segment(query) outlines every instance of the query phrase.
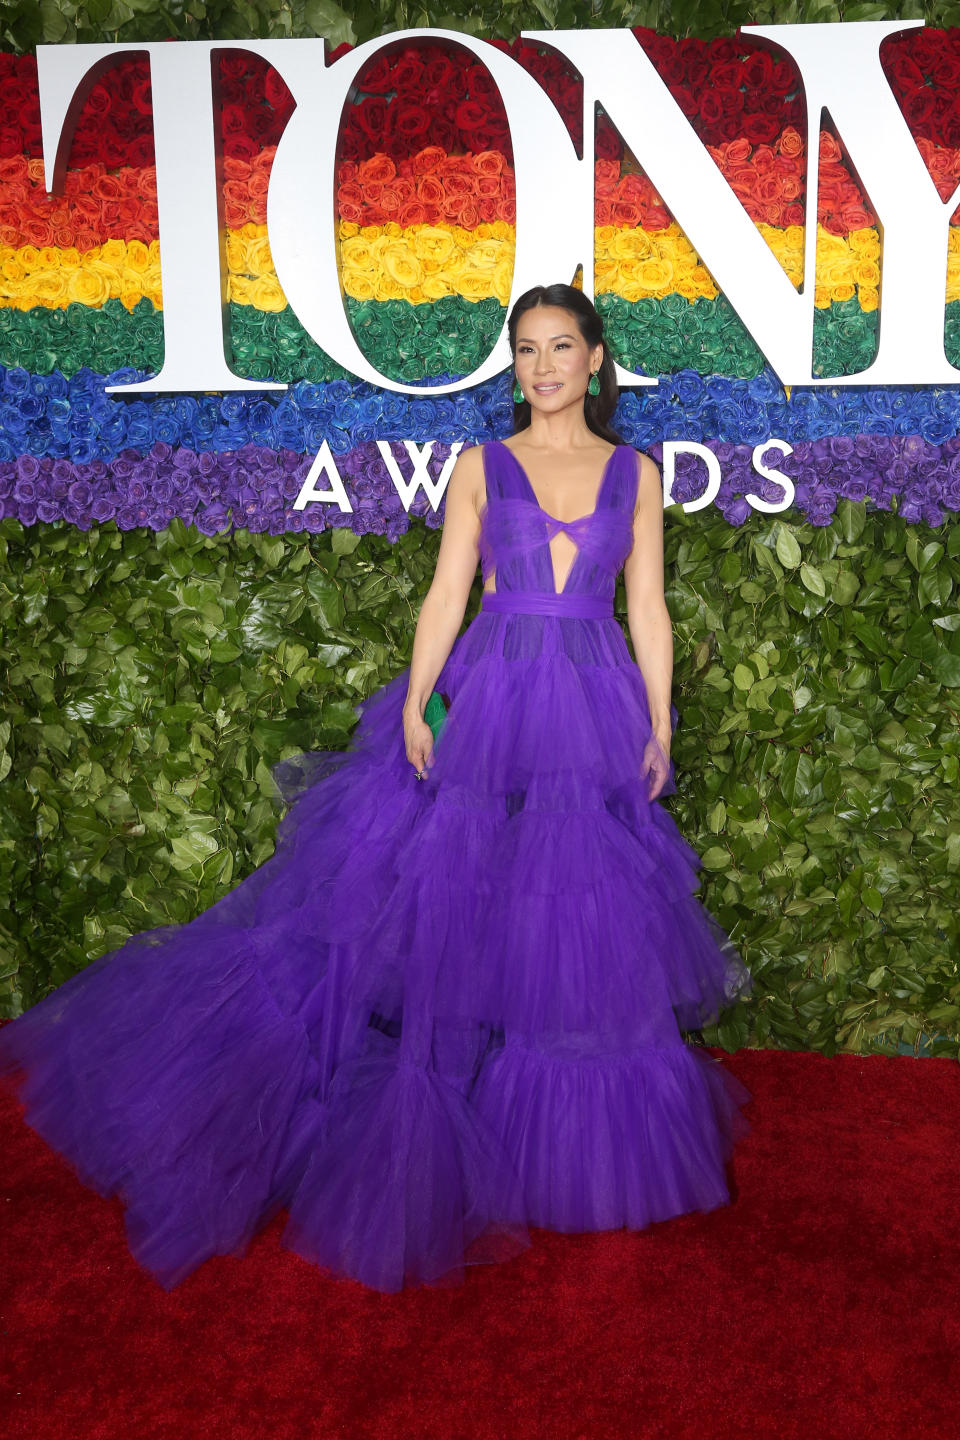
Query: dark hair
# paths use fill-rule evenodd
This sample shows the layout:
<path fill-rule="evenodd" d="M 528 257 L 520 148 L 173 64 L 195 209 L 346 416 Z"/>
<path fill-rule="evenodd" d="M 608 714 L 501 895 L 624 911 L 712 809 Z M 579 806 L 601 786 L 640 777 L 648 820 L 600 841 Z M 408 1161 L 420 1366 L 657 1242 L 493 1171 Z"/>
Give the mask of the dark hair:
<path fill-rule="evenodd" d="M 536 286 L 521 295 L 514 304 L 508 319 L 508 333 L 511 353 L 515 355 L 518 324 L 523 315 L 532 309 L 544 306 L 561 308 L 574 315 L 582 336 L 591 349 L 603 342 L 603 358 L 599 372 L 600 392 L 596 397 L 586 393 L 584 400 L 584 418 L 589 429 L 612 444 L 618 445 L 624 443 L 621 436 L 607 424 L 616 407 L 619 395 L 614 362 L 604 341 L 602 319 L 593 305 L 579 288 L 560 283 L 547 286 Z M 531 408 L 527 400 L 514 404 L 514 434 L 531 425 Z"/>

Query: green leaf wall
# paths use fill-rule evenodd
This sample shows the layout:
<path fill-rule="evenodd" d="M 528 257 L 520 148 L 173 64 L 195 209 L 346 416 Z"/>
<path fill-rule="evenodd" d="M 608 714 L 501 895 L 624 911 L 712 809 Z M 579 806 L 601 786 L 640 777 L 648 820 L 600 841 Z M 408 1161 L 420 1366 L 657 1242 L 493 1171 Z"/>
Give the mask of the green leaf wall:
<path fill-rule="evenodd" d="M 914 1047 L 956 1055 L 960 994 L 957 886 L 960 875 L 960 610 L 960 526 L 934 533 L 844 500 L 829 529 L 758 516 L 737 529 L 719 517 L 666 512 L 668 602 L 675 625 L 678 793 L 668 803 L 682 831 L 704 859 L 702 896 L 731 934 L 757 978 L 756 994 L 704 1037 L 729 1048 L 750 1044 L 824 1050 Z M 0 871 L 11 909 L 0 930 L 3 1009 L 13 1014 L 132 933 L 197 914 L 270 855 L 278 811 L 268 767 L 288 753 L 346 745 L 357 701 L 408 663 L 416 614 L 435 562 L 439 533 L 416 527 L 395 543 L 336 530 L 319 535 L 206 537 L 178 523 L 162 534 L 20 525 L 3 521 L 0 605 L 6 696 L 0 739 Z M 466 618 L 479 604 L 478 580 Z"/>

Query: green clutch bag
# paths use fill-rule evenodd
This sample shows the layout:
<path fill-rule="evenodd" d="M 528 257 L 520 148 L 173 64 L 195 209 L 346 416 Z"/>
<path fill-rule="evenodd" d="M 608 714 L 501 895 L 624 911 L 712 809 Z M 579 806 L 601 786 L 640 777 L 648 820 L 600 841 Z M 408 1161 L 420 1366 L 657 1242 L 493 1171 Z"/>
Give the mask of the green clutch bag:
<path fill-rule="evenodd" d="M 444 698 L 438 691 L 433 691 L 428 699 L 424 711 L 423 718 L 430 727 L 433 734 L 434 744 L 438 741 L 447 719 L 447 709 Z"/>

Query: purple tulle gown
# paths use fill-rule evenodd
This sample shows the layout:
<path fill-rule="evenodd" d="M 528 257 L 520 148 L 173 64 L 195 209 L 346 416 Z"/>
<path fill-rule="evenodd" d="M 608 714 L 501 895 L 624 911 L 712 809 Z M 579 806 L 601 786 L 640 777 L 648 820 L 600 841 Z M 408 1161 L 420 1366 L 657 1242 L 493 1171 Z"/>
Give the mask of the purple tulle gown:
<path fill-rule="evenodd" d="M 497 581 L 437 678 L 450 710 L 427 778 L 419 782 L 404 752 L 401 712 L 409 678 L 404 672 L 364 702 L 350 751 L 285 762 L 274 772 L 291 806 L 278 828 L 276 855 L 195 921 L 137 935 L 0 1031 L 0 1067 L 25 1104 L 28 1122 L 101 1194 L 122 1196 L 132 1254 L 169 1289 L 212 1255 L 240 1253 L 277 1209 L 289 1209 L 283 1242 L 324 1270 L 382 1290 L 462 1280 L 464 1264 L 505 1259 L 530 1244 L 529 1226 L 572 1232 L 632 1228 L 729 1203 L 724 1164 L 749 1125 L 739 1109 L 751 1096 L 720 1062 L 682 1038 L 750 988 L 750 977 L 724 933 L 696 898 L 698 859 L 642 777 L 652 735 L 644 683 L 612 611 L 615 579 L 630 549 L 637 480 L 634 451 L 624 445 L 610 455 L 594 512 L 565 524 L 545 514 L 511 450 L 497 442 L 484 447 L 487 498 L 481 536 L 482 571 Z M 556 593 L 550 541 L 562 529 L 578 547 L 565 585 Z"/>

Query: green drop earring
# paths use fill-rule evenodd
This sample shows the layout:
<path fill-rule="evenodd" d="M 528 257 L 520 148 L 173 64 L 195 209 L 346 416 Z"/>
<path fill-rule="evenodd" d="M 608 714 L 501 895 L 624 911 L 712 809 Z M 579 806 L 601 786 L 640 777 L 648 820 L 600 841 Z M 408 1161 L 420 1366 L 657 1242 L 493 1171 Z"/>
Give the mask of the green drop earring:
<path fill-rule="evenodd" d="M 525 399 L 524 394 L 517 379 L 515 379 L 513 390 L 513 399 L 515 404 L 518 405 L 523 403 Z"/>
<path fill-rule="evenodd" d="M 599 395 L 600 389 L 599 372 L 592 372 L 587 389 L 589 394 L 595 397 Z"/>

